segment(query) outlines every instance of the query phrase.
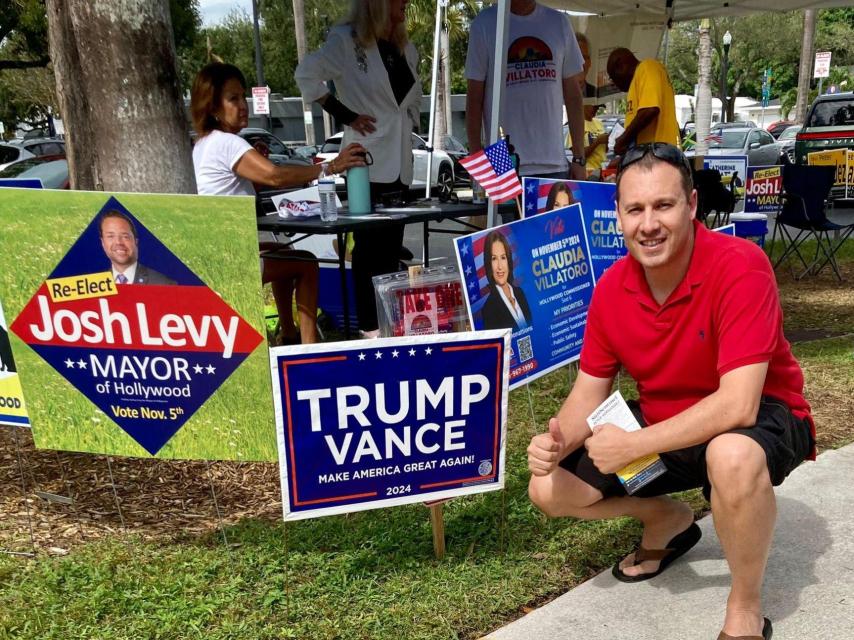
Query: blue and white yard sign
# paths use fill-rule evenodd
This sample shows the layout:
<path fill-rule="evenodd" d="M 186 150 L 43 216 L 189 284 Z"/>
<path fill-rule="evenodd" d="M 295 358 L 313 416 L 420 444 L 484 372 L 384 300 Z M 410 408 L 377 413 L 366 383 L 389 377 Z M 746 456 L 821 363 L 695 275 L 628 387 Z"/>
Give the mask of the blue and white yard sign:
<path fill-rule="evenodd" d="M 509 368 L 509 331 L 493 331 L 368 340 L 274 348 L 270 350 L 283 500 L 284 520 L 295 520 L 503 489 Z"/>
<path fill-rule="evenodd" d="M 595 282 L 590 257 L 591 253 L 580 205 L 573 205 L 454 239 L 459 267 L 464 281 L 466 302 L 472 327 L 477 330 L 508 328 L 512 330 L 510 367 L 511 389 L 579 358 L 587 313 Z"/>

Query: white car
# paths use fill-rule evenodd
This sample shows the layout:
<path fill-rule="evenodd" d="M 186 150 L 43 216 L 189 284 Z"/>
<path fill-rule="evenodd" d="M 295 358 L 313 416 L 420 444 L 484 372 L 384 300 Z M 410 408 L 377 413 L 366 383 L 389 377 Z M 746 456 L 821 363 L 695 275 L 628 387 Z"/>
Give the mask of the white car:
<path fill-rule="evenodd" d="M 436 149 L 433 151 L 432 178 L 431 184 L 442 192 L 450 193 L 454 186 L 454 162 L 450 155 L 444 151 Z M 413 180 L 411 188 L 415 189 L 419 188 L 424 189 L 426 182 L 428 153 L 426 142 L 418 135 L 412 132 L 413 164 Z M 339 132 L 326 140 L 315 158 L 314 163 L 330 161 L 339 153 L 341 145 L 343 134 Z M 343 189 L 344 177 L 338 176 L 335 183 Z"/>

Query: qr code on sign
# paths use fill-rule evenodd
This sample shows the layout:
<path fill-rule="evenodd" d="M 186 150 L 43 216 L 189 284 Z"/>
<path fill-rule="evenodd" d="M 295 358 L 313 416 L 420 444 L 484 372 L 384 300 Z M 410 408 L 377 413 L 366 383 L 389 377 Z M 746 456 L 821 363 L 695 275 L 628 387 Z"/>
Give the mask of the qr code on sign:
<path fill-rule="evenodd" d="M 519 354 L 519 362 L 525 362 L 533 358 L 533 353 L 531 341 L 531 336 L 525 336 L 518 339 L 517 343 L 517 347 Z"/>

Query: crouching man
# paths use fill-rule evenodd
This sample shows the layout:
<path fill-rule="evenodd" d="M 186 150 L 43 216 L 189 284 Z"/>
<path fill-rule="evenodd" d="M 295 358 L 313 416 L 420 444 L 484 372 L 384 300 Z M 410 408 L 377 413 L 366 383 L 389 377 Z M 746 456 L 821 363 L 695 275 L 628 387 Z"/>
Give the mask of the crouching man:
<path fill-rule="evenodd" d="M 701 535 L 689 507 L 666 494 L 700 486 L 711 503 L 714 523 L 733 578 L 719 640 L 771 638 L 771 622 L 762 616 L 761 589 L 776 517 L 774 488 L 806 458 L 814 459 L 815 430 L 803 392 L 803 375 L 783 335 L 781 307 L 772 266 L 759 247 L 744 240 L 709 231 L 695 219 L 697 201 L 687 160 L 675 146 L 656 142 L 631 148 L 622 160 L 617 182 L 618 218 L 629 254 L 606 272 L 595 289 L 588 316 L 578 378 L 556 418 L 550 420 L 548 432 L 534 437 L 528 449 L 531 500 L 548 516 L 596 519 L 630 516 L 641 520 L 644 529 L 640 547 L 612 569 L 621 581 L 634 582 L 652 578 L 696 544 Z M 610 394 L 614 377 L 622 366 L 636 380 L 640 398 L 633 410 L 645 428 L 629 433 L 607 423 L 590 430 L 585 419 Z M 629 463 L 652 453 L 659 453 L 668 471 L 629 497 L 614 473 Z"/>

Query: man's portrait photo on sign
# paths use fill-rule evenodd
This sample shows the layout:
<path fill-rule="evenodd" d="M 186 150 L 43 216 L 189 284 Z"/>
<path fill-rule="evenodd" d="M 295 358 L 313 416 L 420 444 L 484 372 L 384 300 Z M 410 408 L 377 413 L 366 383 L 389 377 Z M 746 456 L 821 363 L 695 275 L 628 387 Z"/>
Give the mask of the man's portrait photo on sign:
<path fill-rule="evenodd" d="M 139 240 L 136 227 L 130 217 L 115 209 L 107 211 L 100 216 L 99 223 L 99 236 L 104 254 L 109 259 L 113 280 L 118 284 L 142 284 L 175 285 L 175 281 L 159 272 L 139 262 Z"/>
<path fill-rule="evenodd" d="M 530 326 L 532 315 L 525 294 L 521 287 L 514 284 L 514 262 L 511 244 L 502 232 L 495 230 L 487 235 L 483 248 L 483 263 L 489 286 L 489 293 L 481 311 L 484 329 L 496 329 L 507 328 L 517 330 Z"/>

